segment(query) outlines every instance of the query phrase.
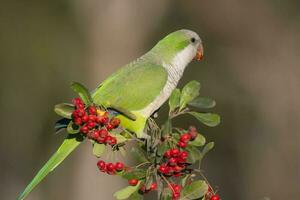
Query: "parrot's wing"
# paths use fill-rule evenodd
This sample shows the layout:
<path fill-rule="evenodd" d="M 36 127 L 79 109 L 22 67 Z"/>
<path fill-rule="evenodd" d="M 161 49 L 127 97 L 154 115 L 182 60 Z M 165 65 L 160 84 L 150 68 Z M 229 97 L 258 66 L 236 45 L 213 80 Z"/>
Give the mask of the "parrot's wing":
<path fill-rule="evenodd" d="M 130 111 L 136 111 L 141 110 L 153 102 L 156 97 L 160 94 L 166 84 L 168 75 L 166 70 L 161 66 L 142 59 L 139 60 L 128 65 L 123 68 L 115 73 L 102 83 L 100 87 L 95 90 L 92 96 L 95 103 L 104 105 L 108 107 L 111 105 L 123 108 Z"/>
<path fill-rule="evenodd" d="M 72 136 L 68 136 L 64 141 L 59 148 L 54 154 L 40 170 L 29 184 L 16 200 L 21 200 L 25 199 L 28 194 L 32 191 L 37 184 L 38 184 L 52 171 L 73 151 L 81 142 L 82 140 L 79 138 Z"/>

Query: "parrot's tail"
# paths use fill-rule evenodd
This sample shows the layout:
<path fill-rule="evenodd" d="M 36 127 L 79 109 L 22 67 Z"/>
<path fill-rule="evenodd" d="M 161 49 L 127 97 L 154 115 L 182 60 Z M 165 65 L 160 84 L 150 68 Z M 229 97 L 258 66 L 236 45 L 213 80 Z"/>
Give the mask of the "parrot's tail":
<path fill-rule="evenodd" d="M 17 199 L 17 200 L 21 200 L 25 199 L 28 194 L 49 174 L 52 171 L 73 151 L 82 141 L 82 139 L 80 136 L 75 137 L 71 135 L 69 135 L 64 141 L 59 148 L 54 154 L 40 170 L 25 189 L 20 195 Z"/>

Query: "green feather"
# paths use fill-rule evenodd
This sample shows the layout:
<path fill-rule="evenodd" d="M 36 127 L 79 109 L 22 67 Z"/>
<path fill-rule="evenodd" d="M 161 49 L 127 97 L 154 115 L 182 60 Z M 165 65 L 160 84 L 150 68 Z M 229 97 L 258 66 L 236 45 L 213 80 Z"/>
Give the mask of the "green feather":
<path fill-rule="evenodd" d="M 107 107 L 111 105 L 117 106 L 125 109 L 131 111 L 135 111 L 140 110 L 144 108 L 152 102 L 159 94 L 162 90 L 166 83 L 167 79 L 167 73 L 165 69 L 161 66 L 154 64 L 144 60 L 139 60 L 120 69 L 121 70 L 112 75 L 110 78 L 103 82 L 102 86 L 97 89 L 92 96 L 94 103 L 103 105 Z"/>
<path fill-rule="evenodd" d="M 40 170 L 29 184 L 16 200 L 22 200 L 26 198 L 26 197 L 35 187 L 38 184 L 52 171 L 72 152 L 81 142 L 82 141 L 75 137 L 69 137 L 64 140 L 64 141 L 59 148 L 54 154 L 48 161 Z"/>

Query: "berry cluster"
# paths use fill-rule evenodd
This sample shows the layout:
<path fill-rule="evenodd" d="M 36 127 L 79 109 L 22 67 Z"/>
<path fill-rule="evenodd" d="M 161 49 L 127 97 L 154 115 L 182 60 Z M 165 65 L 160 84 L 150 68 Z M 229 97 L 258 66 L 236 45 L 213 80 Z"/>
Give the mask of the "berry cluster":
<path fill-rule="evenodd" d="M 180 139 L 177 144 L 179 147 L 183 148 L 187 147 L 187 145 L 189 141 L 193 141 L 197 136 L 198 134 L 196 128 L 193 126 L 192 125 L 189 129 L 189 132 L 185 133 L 180 136 Z"/>
<path fill-rule="evenodd" d="M 89 106 L 90 107 L 85 108 L 85 104 L 83 102 L 80 98 L 79 98 L 72 99 L 76 109 L 73 112 L 72 117 L 73 123 L 80 127 L 80 132 L 86 136 L 90 139 L 92 139 L 101 144 L 105 144 L 114 145 L 117 143 L 117 139 L 113 136 L 111 136 L 108 132 L 118 127 L 120 123 L 120 119 L 114 117 L 110 118 L 108 112 L 100 110 L 100 109 L 93 105 Z"/>
<path fill-rule="evenodd" d="M 145 194 L 151 191 L 155 191 L 157 188 L 157 182 L 156 184 L 155 182 L 151 184 L 149 188 L 146 188 L 145 184 L 142 184 L 139 190 L 140 195 L 141 194 Z"/>
<path fill-rule="evenodd" d="M 124 170 L 125 168 L 125 167 L 124 163 L 120 162 L 114 163 L 106 163 L 105 161 L 101 160 L 100 159 L 97 163 L 97 165 L 100 171 L 102 172 L 106 172 L 107 174 L 114 175 L 117 173 L 115 172 L 120 172 Z"/>
<path fill-rule="evenodd" d="M 210 185 L 208 188 L 208 190 L 205 196 L 205 200 L 220 200 L 220 196 L 217 194 L 215 194 Z"/>
<path fill-rule="evenodd" d="M 172 193 L 172 200 L 177 200 L 180 196 L 180 194 L 182 189 L 181 185 L 176 184 L 172 183 L 169 185 L 169 186 L 172 191 L 173 195 Z"/>
<path fill-rule="evenodd" d="M 177 177 L 181 176 L 183 172 L 186 168 L 187 164 L 187 160 L 188 154 L 186 151 L 180 151 L 179 149 L 175 148 L 174 149 L 170 149 L 165 152 L 164 156 L 164 160 L 165 162 L 160 165 L 158 169 L 161 174 L 168 176 L 173 176 Z"/>

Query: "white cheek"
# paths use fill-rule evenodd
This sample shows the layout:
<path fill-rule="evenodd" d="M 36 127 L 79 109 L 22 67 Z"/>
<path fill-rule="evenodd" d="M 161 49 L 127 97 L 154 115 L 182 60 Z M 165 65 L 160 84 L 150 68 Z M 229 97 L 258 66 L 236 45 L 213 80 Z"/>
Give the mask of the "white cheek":
<path fill-rule="evenodd" d="M 177 70 L 175 71 L 183 71 L 187 65 L 191 62 L 194 57 L 195 57 L 197 50 L 193 45 L 190 45 L 188 46 L 176 55 L 173 59 L 171 63 L 171 66 Z"/>

